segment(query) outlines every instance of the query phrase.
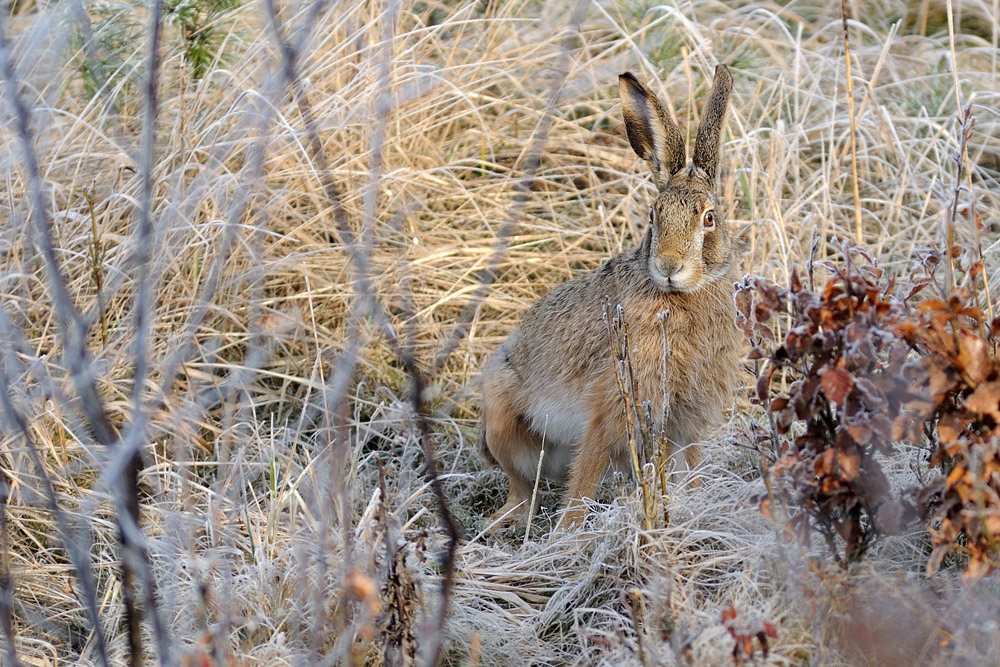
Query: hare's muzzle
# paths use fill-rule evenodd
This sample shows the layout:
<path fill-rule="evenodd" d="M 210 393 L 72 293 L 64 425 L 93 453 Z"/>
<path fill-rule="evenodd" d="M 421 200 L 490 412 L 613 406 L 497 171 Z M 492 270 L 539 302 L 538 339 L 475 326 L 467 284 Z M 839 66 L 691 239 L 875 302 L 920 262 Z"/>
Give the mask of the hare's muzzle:
<path fill-rule="evenodd" d="M 660 288 L 666 291 L 685 291 L 691 287 L 692 280 L 696 279 L 692 271 L 681 259 L 667 255 L 650 257 L 649 268 L 652 279 Z"/>

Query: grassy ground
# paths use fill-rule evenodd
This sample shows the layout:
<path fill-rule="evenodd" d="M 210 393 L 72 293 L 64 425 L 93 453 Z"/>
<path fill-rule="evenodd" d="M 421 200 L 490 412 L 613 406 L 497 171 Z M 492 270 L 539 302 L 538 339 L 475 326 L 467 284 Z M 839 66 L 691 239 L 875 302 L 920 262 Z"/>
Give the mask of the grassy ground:
<path fill-rule="evenodd" d="M 551 510 L 529 528 L 486 533 L 483 519 L 501 504 L 506 481 L 477 458 L 477 368 L 543 292 L 637 242 L 654 188 L 627 144 L 616 97 L 616 74 L 630 69 L 662 95 L 683 128 L 693 129 L 716 62 L 728 63 L 736 81 L 720 176 L 730 218 L 746 243 L 744 271 L 782 281 L 810 256 L 839 258 L 839 241 L 858 236 L 883 268 L 905 276 L 923 248 L 943 246 L 946 212 L 958 185 L 962 208 L 975 203 L 983 230 L 960 217 L 959 244 L 982 248 L 992 295 L 1000 294 L 1000 94 L 997 2 L 954 0 L 952 17 L 941 0 L 848 2 L 859 200 L 855 202 L 840 4 L 810 0 L 788 3 L 599 1 L 575 3 L 511 2 L 384 3 L 284 3 L 277 23 L 298 56 L 287 69 L 263 2 L 215 17 L 216 44 L 193 46 L 175 12 L 163 31 L 155 132 L 144 140 L 149 43 L 147 11 L 117 13 L 113 3 L 89 7 L 91 42 L 71 8 L 24 4 L 3 22 L 19 98 L 30 113 L 26 153 L 8 75 L 0 115 L 3 382 L 8 396 L 0 454 L 4 485 L 2 606 L 21 664 L 125 662 L 128 648 L 118 527 L 128 502 L 116 494 L 130 446 L 141 449 L 139 561 L 143 595 L 155 581 L 156 605 L 143 604 L 146 656 L 190 664 L 382 664 L 429 658 L 440 638 L 445 664 L 724 664 L 732 660 L 737 635 L 749 635 L 758 662 L 770 664 L 985 664 L 1000 661 L 997 575 L 969 584 L 954 561 L 927 578 L 928 539 L 921 530 L 879 542 L 864 561 L 845 570 L 823 558 L 822 546 L 791 543 L 758 512 L 759 455 L 739 444 L 763 417 L 741 391 L 728 423 L 706 438 L 706 460 L 664 500 L 670 521 L 644 532 L 634 483 L 610 478 L 581 531 L 553 534 Z M 444 498 L 460 531 L 446 625 L 436 632 L 448 539 L 427 475 L 424 445 L 436 452 Z M 62 316 L 39 225 L 43 206 L 69 303 L 86 323 L 89 357 L 74 377 L 72 324 Z M 958 110 L 969 103 L 977 120 L 968 141 L 968 177 L 957 177 Z M 103 445 L 81 387 L 91 382 L 120 443 Z M 891 463 L 893 483 L 907 484 L 922 453 L 913 448 Z M 190 48 L 221 54 L 197 79 Z M 757 636 L 767 622 L 778 630 L 765 660 Z M 426 383 L 414 414 L 412 370 Z"/>

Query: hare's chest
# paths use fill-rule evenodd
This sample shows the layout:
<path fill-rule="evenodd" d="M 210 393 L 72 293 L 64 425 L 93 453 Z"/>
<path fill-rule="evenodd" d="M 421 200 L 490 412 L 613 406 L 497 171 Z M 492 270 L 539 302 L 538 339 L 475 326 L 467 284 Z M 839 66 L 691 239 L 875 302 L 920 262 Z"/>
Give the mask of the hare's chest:
<path fill-rule="evenodd" d="M 633 370 L 641 394 L 640 399 L 651 400 L 655 404 L 660 397 L 666 397 L 668 403 L 676 402 L 677 398 L 699 392 L 700 388 L 716 387 L 721 383 L 728 383 L 734 367 L 738 364 L 737 336 L 732 313 L 723 307 L 716 312 L 703 312 L 693 315 L 680 309 L 672 309 L 661 317 L 643 318 L 630 327 L 630 341 Z M 636 363 L 637 358 L 644 361 L 641 365 Z"/>

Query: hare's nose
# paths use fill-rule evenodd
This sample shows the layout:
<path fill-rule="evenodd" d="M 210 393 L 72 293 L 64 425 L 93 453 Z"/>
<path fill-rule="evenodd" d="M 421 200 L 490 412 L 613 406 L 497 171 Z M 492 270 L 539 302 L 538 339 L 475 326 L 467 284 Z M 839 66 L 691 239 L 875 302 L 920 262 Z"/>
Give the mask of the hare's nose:
<path fill-rule="evenodd" d="M 679 260 L 673 257 L 667 256 L 661 256 L 656 258 L 656 267 L 664 277 L 669 278 L 680 272 L 681 265 Z"/>

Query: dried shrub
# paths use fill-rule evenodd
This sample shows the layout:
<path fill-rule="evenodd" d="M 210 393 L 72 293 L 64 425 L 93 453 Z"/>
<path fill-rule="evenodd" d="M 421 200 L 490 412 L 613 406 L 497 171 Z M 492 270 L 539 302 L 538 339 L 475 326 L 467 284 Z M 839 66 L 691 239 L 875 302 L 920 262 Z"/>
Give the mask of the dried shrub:
<path fill-rule="evenodd" d="M 911 519 L 924 519 L 934 547 L 927 570 L 934 573 L 949 550 L 968 555 L 967 576 L 979 577 L 997 566 L 1000 513 L 1000 317 L 988 322 L 972 290 L 942 288 L 933 275 L 940 258 L 930 252 L 922 263 L 926 275 L 912 279 L 904 296 L 863 250 L 846 249 L 844 266 L 818 262 L 831 276 L 819 290 L 813 291 L 813 265 L 808 270 L 808 286 L 794 269 L 787 288 L 762 278 L 747 278 L 737 291 L 738 324 L 754 344 L 749 358 L 759 364 L 755 400 L 765 408 L 771 423 L 775 462 L 769 470 L 780 483 L 776 492 L 788 511 L 787 528 L 803 542 L 814 531 L 823 536 L 832 552 L 849 561 L 860 557 L 875 534 L 897 534 Z M 904 441 L 927 447 L 926 467 L 917 471 L 922 481 L 900 492 L 892 490 L 882 465 Z M 914 305 L 909 301 L 929 284 L 937 287 L 943 298 L 931 298 Z M 762 501 L 762 510 L 770 516 L 772 496 Z M 975 263 L 969 273 L 974 278 L 983 268 Z"/>
<path fill-rule="evenodd" d="M 879 285 L 882 273 L 866 255 L 862 264 L 852 264 L 849 253 L 844 268 L 825 262 L 817 264 L 832 274 L 821 290 L 813 291 L 812 265 L 807 286 L 794 269 L 787 289 L 765 278 L 747 279 L 737 292 L 738 324 L 755 343 L 749 358 L 766 362 L 756 384 L 756 398 L 769 413 L 779 445 L 773 473 L 787 482 L 792 513 L 788 525 L 801 540 L 807 538 L 811 528 L 820 533 L 836 554 L 838 535 L 844 542 L 843 556 L 851 560 L 861 554 L 875 532 L 897 532 L 902 523 L 904 505 L 890 494 L 889 483 L 875 454 L 891 455 L 893 451 L 893 424 L 909 395 L 906 378 L 912 374 L 908 345 L 894 333 L 899 321 L 904 318 L 904 305 L 891 295 L 892 283 Z M 785 336 L 779 341 L 769 322 L 784 317 Z M 772 395 L 776 377 L 782 377 L 786 386 Z"/>
<path fill-rule="evenodd" d="M 915 395 L 922 397 L 910 404 L 909 419 L 899 423 L 899 435 L 913 439 L 923 435 L 929 443 L 929 464 L 939 469 L 940 474 L 915 492 L 920 510 L 928 521 L 934 548 L 927 567 L 932 574 L 948 551 L 956 550 L 969 556 L 966 576 L 980 577 L 996 567 L 998 554 L 997 536 L 1000 531 L 1000 358 L 997 345 L 1000 334 L 1000 316 L 989 322 L 969 290 L 956 290 L 942 299 L 929 299 L 920 304 L 910 318 L 899 324 L 899 334 L 920 353 L 919 373 L 914 382 Z"/>

